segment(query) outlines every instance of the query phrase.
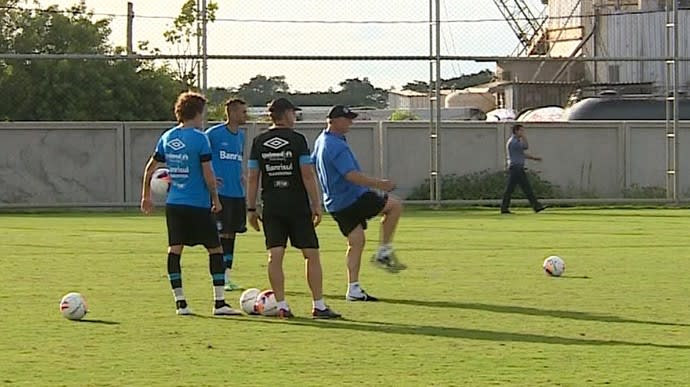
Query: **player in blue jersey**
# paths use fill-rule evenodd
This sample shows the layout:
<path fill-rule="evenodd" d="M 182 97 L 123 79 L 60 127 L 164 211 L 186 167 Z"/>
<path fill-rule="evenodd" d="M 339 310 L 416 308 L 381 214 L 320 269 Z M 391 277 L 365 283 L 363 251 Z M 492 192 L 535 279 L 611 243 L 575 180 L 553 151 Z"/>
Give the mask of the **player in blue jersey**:
<path fill-rule="evenodd" d="M 212 163 L 216 176 L 219 197 L 223 208 L 216 216 L 225 265 L 225 290 L 232 291 L 241 287 L 230 280 L 230 273 L 233 266 L 235 241 L 236 234 L 246 232 L 246 212 L 243 165 L 245 130 L 239 127 L 247 122 L 247 103 L 240 99 L 232 98 L 225 103 L 226 115 L 226 122 L 209 128 L 206 132 L 209 139 L 213 156 Z"/>
<path fill-rule="evenodd" d="M 346 237 L 348 242 L 347 257 L 348 290 L 345 298 L 350 301 L 376 301 L 376 298 L 366 293 L 359 284 L 359 274 L 362 254 L 364 249 L 366 221 L 382 213 L 380 246 L 372 261 L 392 273 L 406 268 L 395 256 L 392 246 L 393 236 L 402 212 L 401 200 L 387 194 L 396 187 L 390 180 L 372 178 L 362 173 L 359 165 L 346 140 L 345 136 L 357 115 L 346 106 L 336 105 L 328 112 L 328 127 L 316 139 L 312 155 L 322 190 L 326 209 L 336 221 L 342 234 Z M 373 190 L 387 192 L 382 195 Z"/>
<path fill-rule="evenodd" d="M 202 116 L 206 103 L 206 98 L 197 93 L 185 92 L 178 97 L 174 109 L 179 125 L 168 130 L 160 137 L 153 155 L 147 163 L 144 174 L 141 204 L 141 210 L 146 214 L 150 214 L 153 209 L 150 186 L 152 175 L 161 162 L 166 164 L 171 178 L 171 182 L 166 202 L 166 219 L 168 235 L 168 245 L 167 270 L 175 301 L 178 315 L 188 315 L 192 313 L 183 294 L 180 260 L 184 246 L 204 245 L 209 255 L 209 265 L 212 278 L 215 304 L 212 313 L 217 316 L 237 315 L 242 314 L 225 303 L 224 293 L 224 267 L 222 251 L 213 214 L 223 209 L 216 188 L 216 179 L 211 165 L 212 155 L 208 139 L 204 132 L 198 129 L 202 127 Z"/>

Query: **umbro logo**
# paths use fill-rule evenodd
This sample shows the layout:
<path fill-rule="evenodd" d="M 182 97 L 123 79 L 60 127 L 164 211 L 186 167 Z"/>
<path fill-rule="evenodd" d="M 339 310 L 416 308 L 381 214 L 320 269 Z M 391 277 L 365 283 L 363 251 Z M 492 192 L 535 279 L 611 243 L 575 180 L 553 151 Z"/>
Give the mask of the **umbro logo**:
<path fill-rule="evenodd" d="M 168 144 L 173 150 L 178 151 L 184 148 L 185 148 L 186 145 L 179 139 L 173 139 L 173 140 L 168 143 Z"/>
<path fill-rule="evenodd" d="M 263 145 L 267 147 L 272 149 L 277 150 L 289 144 L 289 141 L 286 140 L 279 137 L 274 137 L 264 142 Z"/>

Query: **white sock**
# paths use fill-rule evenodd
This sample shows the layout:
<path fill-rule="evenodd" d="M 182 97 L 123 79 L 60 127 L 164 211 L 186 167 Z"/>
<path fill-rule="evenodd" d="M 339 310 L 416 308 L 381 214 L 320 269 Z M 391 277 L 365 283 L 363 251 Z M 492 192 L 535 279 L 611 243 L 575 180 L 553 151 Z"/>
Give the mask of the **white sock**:
<path fill-rule="evenodd" d="M 185 297 L 182 288 L 174 288 L 173 291 L 173 293 L 175 301 L 178 301 L 185 300 Z"/>
<path fill-rule="evenodd" d="M 225 281 L 226 283 L 230 281 L 230 275 L 231 271 L 230 269 L 226 269 L 225 272 Z"/>
<path fill-rule="evenodd" d="M 224 299 L 224 286 L 213 286 L 214 298 L 214 300 L 219 301 L 225 300 Z"/>
<path fill-rule="evenodd" d="M 320 310 L 324 310 L 327 308 L 322 297 L 321 299 L 317 300 L 313 300 L 313 308 L 316 309 Z"/>
<path fill-rule="evenodd" d="M 348 293 L 351 295 L 359 295 L 361 294 L 361 290 L 360 285 L 358 281 L 357 281 L 349 284 L 348 289 Z"/>
<path fill-rule="evenodd" d="M 278 307 L 279 311 L 280 309 L 289 310 L 289 306 L 288 306 L 286 301 L 279 301 L 278 303 Z"/>

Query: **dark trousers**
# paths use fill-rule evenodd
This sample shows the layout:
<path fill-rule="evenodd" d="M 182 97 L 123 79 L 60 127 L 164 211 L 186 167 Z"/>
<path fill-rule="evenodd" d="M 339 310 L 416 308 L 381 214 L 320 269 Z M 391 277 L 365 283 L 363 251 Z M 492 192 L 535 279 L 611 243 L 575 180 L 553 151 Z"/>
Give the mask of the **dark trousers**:
<path fill-rule="evenodd" d="M 533 192 L 526 173 L 523 166 L 510 166 L 509 168 L 506 188 L 502 198 L 501 211 L 507 211 L 509 210 L 511 198 L 514 191 L 515 187 L 519 185 L 529 201 L 532 208 L 536 210 L 540 205 Z"/>

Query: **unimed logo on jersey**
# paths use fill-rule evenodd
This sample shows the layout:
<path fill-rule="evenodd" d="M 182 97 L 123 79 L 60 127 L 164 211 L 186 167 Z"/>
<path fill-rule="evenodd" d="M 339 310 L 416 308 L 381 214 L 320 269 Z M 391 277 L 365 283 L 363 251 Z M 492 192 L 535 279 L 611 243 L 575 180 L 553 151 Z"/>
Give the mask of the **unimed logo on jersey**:
<path fill-rule="evenodd" d="M 277 150 L 289 144 L 290 143 L 286 140 L 279 137 L 274 137 L 272 138 L 267 140 L 262 144 L 265 146 L 272 149 Z"/>
<path fill-rule="evenodd" d="M 173 139 L 173 140 L 168 143 L 168 144 L 173 150 L 178 151 L 184 148 L 185 148 L 186 145 L 179 139 Z"/>

